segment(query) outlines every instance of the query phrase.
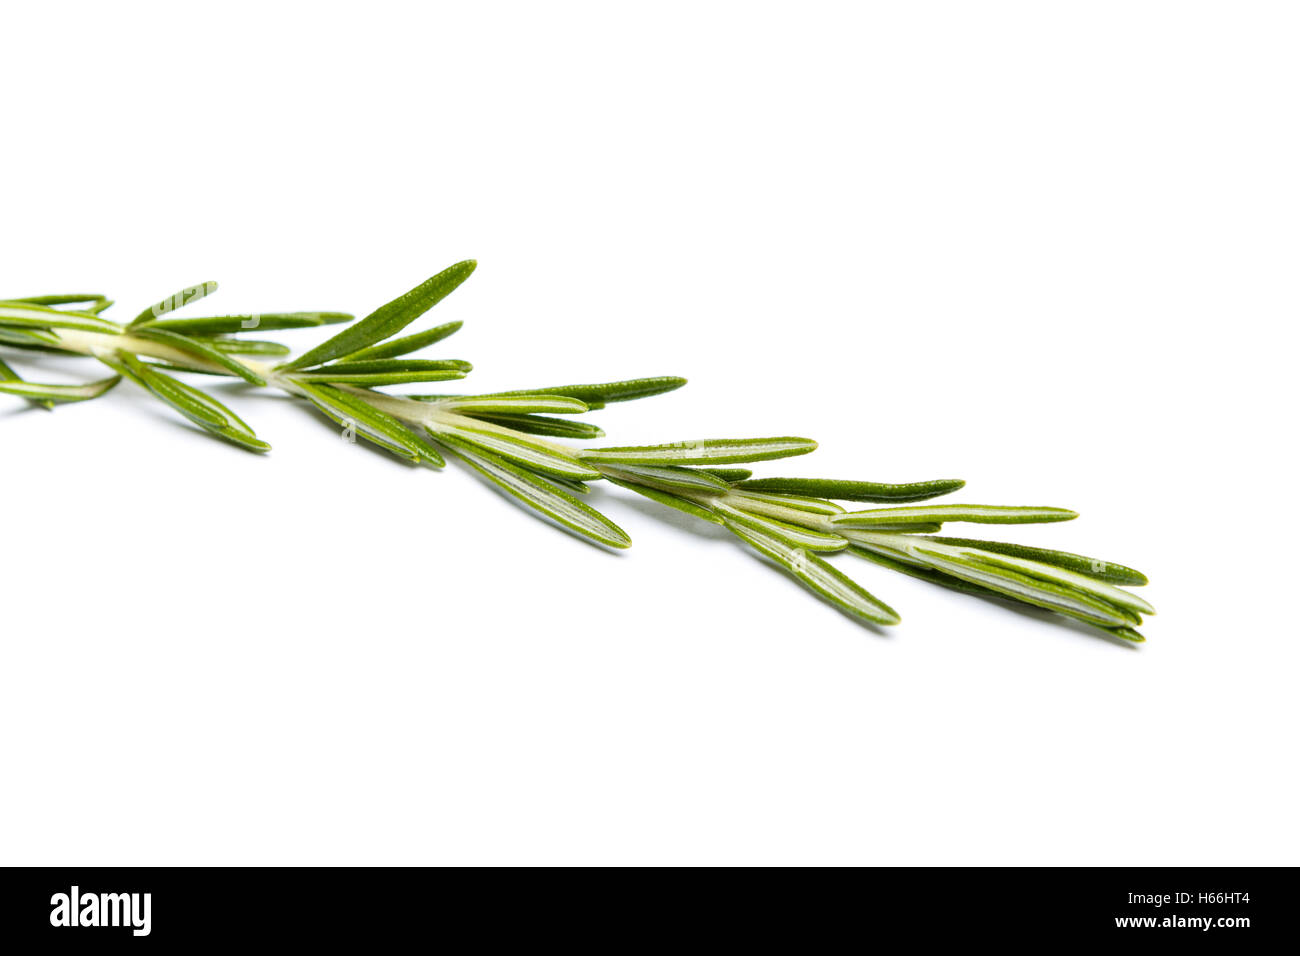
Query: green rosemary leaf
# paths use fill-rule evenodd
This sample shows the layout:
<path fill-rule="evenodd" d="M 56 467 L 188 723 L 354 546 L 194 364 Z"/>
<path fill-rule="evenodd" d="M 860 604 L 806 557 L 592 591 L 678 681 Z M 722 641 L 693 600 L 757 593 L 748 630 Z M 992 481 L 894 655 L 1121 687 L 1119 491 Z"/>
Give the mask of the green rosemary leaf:
<path fill-rule="evenodd" d="M 274 341 L 199 336 L 194 336 L 195 339 L 227 355 L 250 355 L 274 357 L 290 354 L 290 348 Z"/>
<path fill-rule="evenodd" d="M 1085 623 L 1128 641 L 1140 642 L 1146 640 L 1142 635 L 1128 626 L 1116 628 L 1100 624 L 1090 615 L 1078 614 L 1067 608 L 1057 607 L 1045 607 L 1040 603 L 1026 601 L 1012 593 L 992 589 L 945 573 L 932 568 L 915 566 L 857 544 L 851 544 L 850 549 L 854 555 L 895 571 L 953 590 L 985 598 L 991 598 L 1052 611 Z"/>
<path fill-rule="evenodd" d="M 591 462 L 618 464 L 651 464 L 655 463 L 702 464 L 758 461 L 807 454 L 817 447 L 816 442 L 805 438 L 779 437 L 780 438 L 698 440 L 648 446 L 632 446 L 582 450 L 578 455 Z"/>
<path fill-rule="evenodd" d="M 591 490 L 590 486 L 584 482 L 572 479 L 562 478 L 552 475 L 544 475 L 545 480 L 558 487 L 573 494 L 589 494 Z"/>
<path fill-rule="evenodd" d="M 791 508 L 801 511 L 828 516 L 844 513 L 844 508 L 826 499 L 796 495 L 767 493 L 743 490 L 738 487 L 733 489 L 732 495 L 740 500 L 764 502 L 786 508 Z"/>
<path fill-rule="evenodd" d="M 440 423 L 429 429 L 436 441 L 446 434 L 452 434 L 462 442 L 494 455 L 507 459 L 530 470 L 560 477 L 581 480 L 599 479 L 601 475 L 576 459 L 543 444 L 532 442 L 523 437 L 484 428 L 476 428 L 466 425 Z"/>
<path fill-rule="evenodd" d="M 718 495 L 729 492 L 729 485 L 715 476 L 703 472 L 676 466 L 603 466 L 600 471 L 607 477 L 613 475 L 627 482 L 645 484 L 669 492 L 682 491 Z"/>
<path fill-rule="evenodd" d="M 742 481 L 751 477 L 753 473 L 751 470 L 743 468 L 701 468 L 699 470 L 708 472 L 721 479 L 728 482 L 737 482 Z"/>
<path fill-rule="evenodd" d="M 4 359 L 0 359 L 0 394 L 22 394 L 4 389 L 2 385 L 8 382 L 19 388 L 30 388 L 30 382 L 25 382 L 22 377 L 5 363 Z M 43 408 L 55 408 L 55 402 L 46 395 L 39 398 L 35 395 L 25 394 L 25 398 L 34 405 L 38 405 Z M 39 385 L 35 387 L 41 390 L 45 386 Z M 94 395 L 88 395 L 88 398 L 94 398 Z M 76 402 L 82 399 L 75 399 Z"/>
<path fill-rule="evenodd" d="M 588 411 L 588 406 L 580 400 L 565 396 L 535 395 L 521 395 L 517 397 L 497 396 L 470 396 L 449 398 L 438 402 L 441 407 L 464 414 L 475 415 L 484 413 L 511 414 L 549 413 L 554 414 L 578 414 Z"/>
<path fill-rule="evenodd" d="M 464 323 L 460 321 L 453 321 L 425 331 L 359 350 L 343 357 L 349 360 L 366 360 L 391 358 L 417 351 L 446 338 L 458 331 Z"/>
<path fill-rule="evenodd" d="M 928 549 L 943 548 L 945 554 L 955 558 L 953 551 L 989 566 L 998 567 L 1025 574 L 1037 579 L 1062 585 L 1089 594 L 1118 607 L 1124 608 L 1137 614 L 1154 614 L 1155 610 L 1147 601 L 1122 589 L 1087 575 L 1068 570 L 1052 564 L 983 551 L 975 548 L 952 548 L 942 545 L 930 545 Z"/>
<path fill-rule="evenodd" d="M 850 544 L 849 551 L 855 555 L 878 565 L 903 574 L 957 591 L 983 597 L 990 597 L 1014 602 L 1016 599 L 1006 594 L 957 578 L 934 569 L 910 564 L 858 544 Z"/>
<path fill-rule="evenodd" d="M 848 545 L 848 540 L 836 534 L 820 532 L 769 517 L 744 511 L 725 502 L 718 502 L 712 506 L 722 514 L 728 522 L 740 524 L 768 535 L 781 541 L 791 548 L 799 548 L 819 552 L 833 552 L 845 549 Z"/>
<path fill-rule="evenodd" d="M 932 567 L 918 566 L 855 543 L 849 548 L 855 555 L 895 571 L 954 590 L 986 598 L 993 598 L 1050 610 L 1105 630 L 1113 630 L 1110 626 L 1098 622 L 1093 609 L 1081 614 L 1069 606 L 1046 604 L 1038 600 L 1030 601 L 1011 587 L 1014 582 L 1007 582 L 1008 586 L 998 590 L 950 574 Z"/>
<path fill-rule="evenodd" d="M 1146 574 L 1115 562 L 1106 561 L 1068 552 L 979 539 L 936 536 L 931 539 L 948 545 L 973 548 L 988 552 L 1026 559 L 1070 570 L 1098 580 L 1117 585 L 1141 586 L 1149 583 Z"/>
<path fill-rule="evenodd" d="M 589 440 L 604 437 L 604 430 L 595 425 L 580 421 L 560 419 L 534 415 L 490 415 L 475 413 L 471 417 L 493 424 L 521 432 L 535 435 Z"/>
<path fill-rule="evenodd" d="M 0 343 L 15 346 L 19 348 L 43 351 L 63 351 L 59 346 L 61 341 L 57 335 L 52 332 L 37 328 L 8 328 L 0 327 Z"/>
<path fill-rule="evenodd" d="M 121 326 L 90 313 L 67 311 L 45 306 L 6 302 L 0 302 L 0 325 L 42 329 L 59 328 L 114 334 L 121 333 Z"/>
<path fill-rule="evenodd" d="M 808 478 L 762 478 L 740 482 L 739 487 L 748 490 L 846 500 L 871 502 L 904 501 L 919 501 L 947 494 L 964 487 L 965 482 L 957 479 L 934 480 L 899 484 Z"/>
<path fill-rule="evenodd" d="M 354 317 L 349 313 L 326 312 L 300 312 L 296 313 L 268 313 L 195 317 L 191 318 L 148 320 L 132 328 L 151 328 L 187 335 L 202 335 L 231 334 L 245 332 L 313 328 L 350 320 Z"/>
<path fill-rule="evenodd" d="M 195 364 L 188 364 L 188 358 L 184 363 L 177 361 L 168 361 L 155 359 L 145 363 L 150 367 L 167 372 L 204 375 L 226 377 L 228 373 L 221 369 L 206 366 L 200 367 L 195 359 Z"/>
<path fill-rule="evenodd" d="M 11 383 L 24 386 L 29 385 L 4 361 L 0 359 L 0 383 Z M 30 403 L 46 408 L 48 410 L 54 408 L 54 402 L 47 397 L 37 397 L 26 395 Z M 0 388 L 0 392 L 4 392 L 4 388 Z"/>
<path fill-rule="evenodd" d="M 97 313 L 112 304 L 106 297 L 100 294 L 65 294 L 28 297 L 14 300 L 7 300 L 37 305 L 52 306 L 78 304 L 84 304 L 90 307 L 81 311 L 93 312 Z"/>
<path fill-rule="evenodd" d="M 143 362 L 130 353 L 118 351 L 113 359 L 100 354 L 100 360 L 111 367 L 121 375 L 128 377 L 166 403 L 171 405 L 188 418 L 200 425 L 223 428 L 229 425 L 230 420 L 225 413 L 226 409 L 213 399 L 209 402 L 206 395 L 200 398 L 190 394 L 195 391 L 172 377 Z"/>
<path fill-rule="evenodd" d="M 157 319 L 163 315 L 169 313 L 208 296 L 216 292 L 218 288 L 217 282 L 209 282 L 198 285 L 187 287 L 142 311 L 127 327 L 134 328 L 146 322 Z"/>
<path fill-rule="evenodd" d="M 911 553 L 925 559 L 932 567 L 968 581 L 1008 594 L 1025 602 L 1060 611 L 1068 611 L 1089 621 L 1108 627 L 1126 627 L 1137 622 L 1132 615 L 1090 594 L 1078 591 L 1072 588 L 1023 574 L 1008 568 L 995 566 L 967 556 L 953 556 L 920 546 L 910 548 Z"/>
<path fill-rule="evenodd" d="M 376 445 L 410 464 L 419 464 L 422 460 L 418 453 L 409 446 L 396 443 L 383 435 L 360 426 L 354 417 L 344 417 L 347 413 L 324 401 L 320 401 L 304 391 L 304 397 L 322 414 L 344 430 L 343 435 L 359 436 L 368 443 Z"/>
<path fill-rule="evenodd" d="M 899 623 L 900 619 L 896 612 L 823 559 L 804 549 L 791 547 L 780 539 L 729 518 L 724 522 L 731 531 L 762 554 L 776 562 L 824 599 L 846 613 L 879 625 L 891 625 Z"/>
<path fill-rule="evenodd" d="M 441 455 L 425 438 L 395 418 L 373 407 L 360 396 L 328 386 L 298 382 L 297 386 L 316 407 L 337 423 L 345 427 L 352 426 L 361 437 L 413 462 L 423 462 L 441 468 L 445 463 Z"/>
<path fill-rule="evenodd" d="M 655 488 L 620 479 L 611 474 L 606 474 L 607 480 L 614 484 L 628 489 L 666 506 L 712 523 L 722 525 L 724 520 L 718 515 L 688 500 Z"/>
<path fill-rule="evenodd" d="M 571 531 L 602 544 L 616 548 L 628 548 L 632 542 L 624 531 L 602 514 L 554 485 L 454 434 L 440 433 L 434 438 L 499 487 L 527 506 L 543 514 Z"/>
<path fill-rule="evenodd" d="M 371 387 L 426 382 L 459 380 L 466 377 L 466 373 L 459 370 L 444 370 L 374 373 L 332 374 L 325 370 L 295 375 L 295 380 L 308 382 L 345 384 L 357 386 Z"/>
<path fill-rule="evenodd" d="M 927 523 L 916 522 L 918 523 L 904 523 L 871 525 L 869 531 L 883 533 L 902 533 L 914 535 L 934 533 L 942 530 L 942 526 L 939 522 Z"/>
<path fill-rule="evenodd" d="M 453 291 L 472 274 L 476 266 L 475 260 L 466 260 L 443 271 L 403 295 L 379 308 L 365 318 L 353 324 L 332 338 L 287 364 L 286 368 L 294 369 L 310 368 L 357 352 L 391 337 L 422 315 Z"/>
<path fill-rule="evenodd" d="M 875 509 L 845 513 L 832 519 L 835 524 L 845 528 L 858 528 L 873 529 L 883 525 L 891 526 L 952 521 L 961 522 L 1003 524 L 1044 523 L 1071 520 L 1077 517 L 1077 513 L 1066 509 L 1047 507 L 960 505 L 936 505 L 932 506 Z"/>
<path fill-rule="evenodd" d="M 132 379 L 196 424 L 215 435 L 247 449 L 262 452 L 270 450 L 270 445 L 258 439 L 250 427 L 231 410 L 211 396 L 171 377 L 126 352 L 119 351 L 113 355 L 97 354 L 99 360 L 121 374 Z"/>
<path fill-rule="evenodd" d="M 186 336 L 155 328 L 145 327 L 136 330 L 134 334 L 142 338 L 159 342 L 225 369 L 234 375 L 253 385 L 266 386 L 266 381 L 242 363 L 230 357 L 206 343 Z"/>
<path fill-rule="evenodd" d="M 627 401 L 658 395 L 680 388 L 688 382 L 685 378 L 673 376 L 659 376 L 597 384 L 584 384 L 530 389 L 512 392 L 497 393 L 502 396 L 547 394 L 568 396 L 583 401 L 591 409 L 598 409 L 609 403 Z"/>
<path fill-rule="evenodd" d="M 390 372 L 406 372 L 450 370 L 468 372 L 472 370 L 472 364 L 466 361 L 455 359 L 434 360 L 402 359 L 393 359 L 350 361 L 344 361 L 293 374 L 304 376 L 316 374 L 336 374 L 341 376 Z"/>
<path fill-rule="evenodd" d="M 41 403 L 62 403 L 83 401 L 96 398 L 108 391 L 120 381 L 121 376 L 115 376 L 82 385 L 62 385 L 42 384 L 27 382 L 17 378 L 7 379 L 6 374 L 14 375 L 5 363 L 0 362 L 0 392 L 25 397 Z"/>
<path fill-rule="evenodd" d="M 472 367 L 470 363 L 459 360 L 417 360 L 396 359 L 392 360 L 373 360 L 341 363 L 293 373 L 296 380 L 311 382 L 332 382 L 368 386 L 455 380 L 463 379 Z"/>

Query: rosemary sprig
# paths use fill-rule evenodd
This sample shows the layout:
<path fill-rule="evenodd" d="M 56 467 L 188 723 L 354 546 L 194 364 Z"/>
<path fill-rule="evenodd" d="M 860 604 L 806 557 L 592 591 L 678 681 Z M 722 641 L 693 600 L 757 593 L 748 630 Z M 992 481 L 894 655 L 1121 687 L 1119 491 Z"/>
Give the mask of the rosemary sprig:
<path fill-rule="evenodd" d="M 1021 524 L 1073 520 L 1077 513 L 1062 508 L 916 504 L 960 490 L 965 482 L 950 478 L 901 484 L 804 478 L 754 477 L 748 468 L 724 467 L 809 454 L 817 443 L 797 437 L 692 440 L 641 446 L 576 447 L 556 439 L 590 440 L 604 435 L 599 427 L 571 417 L 616 403 L 658 395 L 686 384 L 672 376 L 481 394 L 398 394 L 380 390 L 394 385 L 462 380 L 472 369 L 466 360 L 407 357 L 456 333 L 460 321 L 399 337 L 403 330 L 467 280 L 476 263 L 467 260 L 452 266 L 358 321 L 346 313 L 316 312 L 177 318 L 172 313 L 217 291 L 214 282 L 189 287 L 145 309 L 125 326 L 101 316 L 113 303 L 99 294 L 50 295 L 0 301 L 0 347 L 93 357 L 116 374 L 79 385 L 30 383 L 0 360 L 0 391 L 45 406 L 96 399 L 127 378 L 206 431 L 251 451 L 271 449 L 226 405 L 170 373 L 187 372 L 238 378 L 253 387 L 273 387 L 301 398 L 347 432 L 420 466 L 443 467 L 444 454 L 461 461 L 515 500 L 582 538 L 613 548 L 627 548 L 631 538 L 611 520 L 578 498 L 600 479 L 697 518 L 719 525 L 840 610 L 873 626 L 899 623 L 897 613 L 821 556 L 840 552 L 960 591 L 1046 609 L 1127 641 L 1144 640 L 1135 628 L 1153 607 L 1123 587 L 1147 584 L 1146 575 L 1125 566 L 1063 551 L 937 534 L 946 523 Z M 314 327 L 347 322 L 345 329 L 296 358 L 273 364 L 291 353 L 278 342 L 239 337 L 245 332 Z M 839 501 L 887 506 L 849 511 Z"/>

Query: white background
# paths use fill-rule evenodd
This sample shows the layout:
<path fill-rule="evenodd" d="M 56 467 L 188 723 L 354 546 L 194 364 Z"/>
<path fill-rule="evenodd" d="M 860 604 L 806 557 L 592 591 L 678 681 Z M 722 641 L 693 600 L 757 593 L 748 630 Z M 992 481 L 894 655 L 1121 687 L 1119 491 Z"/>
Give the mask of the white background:
<path fill-rule="evenodd" d="M 352 446 L 293 400 L 220 387 L 275 451 L 263 459 L 205 437 L 132 387 L 53 414 L 0 400 L 4 513 L 0 529 L 0 861 L 25 864 L 462 863 L 1297 864 L 1294 515 L 1294 374 L 1300 210 L 1296 7 L 1259 3 L 735 4 L 261 4 L 11 4 L 3 12 L 0 295 L 103 290 L 134 311 L 186 284 L 221 280 L 217 312 L 298 309 L 368 311 L 454 261 L 476 256 L 480 271 L 423 322 L 467 321 L 436 354 L 474 360 L 473 391 L 661 374 L 690 376 L 687 390 L 596 413 L 614 443 L 783 434 L 817 437 L 821 450 L 762 471 L 892 481 L 964 476 L 963 502 L 1066 505 L 1083 513 L 1074 524 L 1010 529 L 1016 537 L 1140 566 L 1159 611 L 1139 649 L 841 558 L 905 619 L 886 635 L 860 627 L 720 536 L 614 488 L 592 496 L 637 542 L 613 556 L 532 519 L 461 470 L 418 471 Z M 22 373 L 51 382 L 99 377 L 83 359 L 26 361 L 5 351 Z"/>

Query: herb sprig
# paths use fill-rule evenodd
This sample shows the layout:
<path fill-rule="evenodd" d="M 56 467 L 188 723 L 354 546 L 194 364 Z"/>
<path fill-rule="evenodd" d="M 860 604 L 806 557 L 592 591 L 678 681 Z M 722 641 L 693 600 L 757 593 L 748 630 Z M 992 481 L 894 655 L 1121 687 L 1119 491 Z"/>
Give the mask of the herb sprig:
<path fill-rule="evenodd" d="M 1154 608 L 1125 588 L 1147 584 L 1145 575 L 1125 566 L 1064 551 L 938 534 L 948 523 L 1017 524 L 1072 520 L 1076 512 L 1054 507 L 918 504 L 962 489 L 963 480 L 943 479 L 899 484 L 802 478 L 754 478 L 747 468 L 728 467 L 808 454 L 818 446 L 810 438 L 788 437 L 695 440 L 643 446 L 578 447 L 556 439 L 591 440 L 604 436 L 599 427 L 571 416 L 680 388 L 686 380 L 669 376 L 481 394 L 400 394 L 380 390 L 389 386 L 449 382 L 466 378 L 473 366 L 461 359 L 420 359 L 408 357 L 455 334 L 459 321 L 404 336 L 399 334 L 471 276 L 476 264 L 468 260 L 452 266 L 358 321 L 344 312 L 312 312 L 178 318 L 171 314 L 216 292 L 216 282 L 191 286 L 150 306 L 125 326 L 102 317 L 113 302 L 98 294 L 49 295 L 0 301 L 0 347 L 93 357 L 114 374 L 78 385 L 33 383 L 0 360 L 0 391 L 46 407 L 93 400 L 127 378 L 207 432 L 246 449 L 263 453 L 271 448 L 224 403 L 176 377 L 177 372 L 233 377 L 256 387 L 274 387 L 305 400 L 331 422 L 413 464 L 439 468 L 447 455 L 460 461 L 524 505 L 578 536 L 611 548 L 627 548 L 632 540 L 612 520 L 580 499 L 592 482 L 603 480 L 723 528 L 846 614 L 874 625 L 896 625 L 899 615 L 822 556 L 840 552 L 959 591 L 1046 609 L 1130 642 L 1145 639 L 1135 628 Z M 295 358 L 279 342 L 243 337 L 244 333 L 316 327 L 347 322 L 339 333 Z M 883 505 L 849 511 L 838 502 Z"/>

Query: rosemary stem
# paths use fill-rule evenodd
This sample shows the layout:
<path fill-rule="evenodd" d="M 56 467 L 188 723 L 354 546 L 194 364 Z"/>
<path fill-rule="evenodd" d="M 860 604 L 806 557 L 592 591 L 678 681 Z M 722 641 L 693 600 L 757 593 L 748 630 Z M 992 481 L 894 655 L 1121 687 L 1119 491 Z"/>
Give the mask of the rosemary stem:
<path fill-rule="evenodd" d="M 538 436 L 524 436 L 521 432 L 499 424 L 468 417 L 440 408 L 435 402 L 423 402 L 401 396 L 388 395 L 344 384 L 336 387 L 357 395 L 379 410 L 399 420 L 426 428 L 433 432 L 450 431 L 461 428 L 518 438 L 526 437 L 531 444 L 540 445 L 566 457 L 576 457 L 580 449 L 566 444 L 547 440 Z"/>

